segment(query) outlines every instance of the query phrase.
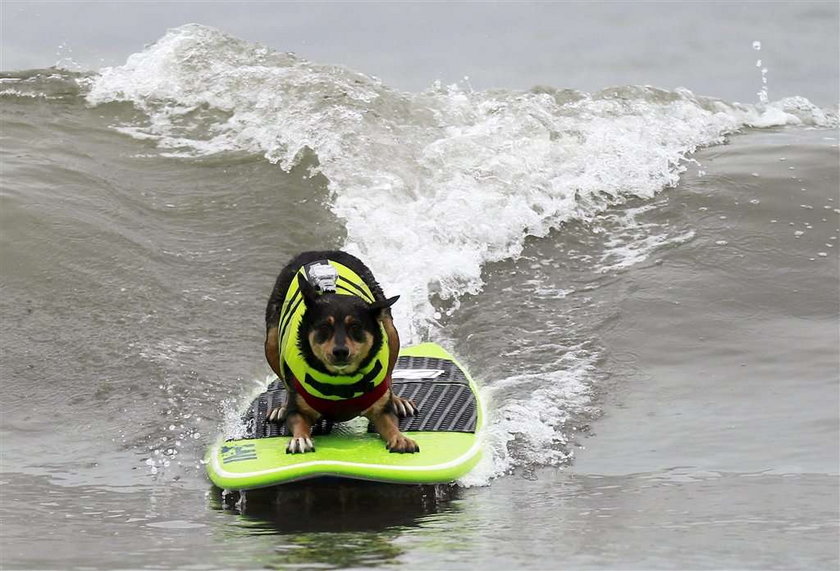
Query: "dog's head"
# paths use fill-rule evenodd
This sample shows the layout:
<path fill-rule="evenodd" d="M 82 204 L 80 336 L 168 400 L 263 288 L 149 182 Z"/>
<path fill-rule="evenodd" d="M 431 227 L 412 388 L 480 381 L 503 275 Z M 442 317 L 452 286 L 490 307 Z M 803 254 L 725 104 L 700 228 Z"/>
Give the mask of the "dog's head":
<path fill-rule="evenodd" d="M 318 294 L 314 287 L 300 274 L 297 281 L 306 307 L 300 329 L 298 343 L 302 353 L 308 364 L 319 371 L 335 375 L 351 375 L 364 368 L 379 351 L 383 342 L 379 319 L 383 312 L 397 301 L 398 296 L 369 304 L 357 296 L 328 293 Z"/>

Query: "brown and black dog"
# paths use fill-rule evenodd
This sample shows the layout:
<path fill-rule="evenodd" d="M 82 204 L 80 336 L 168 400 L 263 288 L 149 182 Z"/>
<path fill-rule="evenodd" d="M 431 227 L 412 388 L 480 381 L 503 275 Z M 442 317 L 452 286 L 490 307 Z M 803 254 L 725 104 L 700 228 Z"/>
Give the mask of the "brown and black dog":
<path fill-rule="evenodd" d="M 392 374 L 400 348 L 399 338 L 391 316 L 390 307 L 399 297 L 386 298 L 370 270 L 356 257 L 341 251 L 303 252 L 290 261 L 279 274 L 267 304 L 265 354 L 271 368 L 285 384 L 288 396 L 285 405 L 269 412 L 269 421 L 285 421 L 292 436 L 286 453 L 303 453 L 313 451 L 312 426 L 323 416 L 335 421 L 344 421 L 359 416 L 367 417 L 385 442 L 388 450 L 397 453 L 419 452 L 419 446 L 400 432 L 396 416 L 411 416 L 418 411 L 413 402 L 394 395 L 390 387 Z M 383 350 L 383 343 L 387 345 L 387 368 L 383 381 L 381 366 L 375 391 L 372 382 L 360 385 L 370 389 L 343 401 L 329 402 L 313 397 L 307 390 L 309 383 L 324 390 L 333 376 L 337 380 L 351 378 L 370 366 Z M 357 295 L 338 294 L 335 289 L 319 290 L 320 283 L 312 283 L 311 274 L 300 270 L 320 264 L 325 267 L 325 261 L 333 261 L 346 267 L 362 280 L 373 295 L 372 303 Z M 284 307 L 293 279 L 297 281 L 305 309 L 296 332 L 292 331 L 287 335 L 295 335 L 296 346 L 289 350 L 289 339 L 283 348 L 281 326 L 285 326 L 291 303 Z M 294 359 L 286 353 L 298 351 L 311 375 L 294 375 L 290 363 Z M 343 293 L 352 288 L 348 282 Z M 315 376 L 328 382 L 319 382 Z"/>

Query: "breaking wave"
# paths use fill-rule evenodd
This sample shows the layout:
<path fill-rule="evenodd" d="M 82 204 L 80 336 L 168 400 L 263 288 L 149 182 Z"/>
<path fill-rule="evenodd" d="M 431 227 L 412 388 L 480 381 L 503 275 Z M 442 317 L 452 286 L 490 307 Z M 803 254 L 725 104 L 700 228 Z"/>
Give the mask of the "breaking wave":
<path fill-rule="evenodd" d="M 718 144 L 737 130 L 785 125 L 837 126 L 837 116 L 797 97 L 753 105 L 733 104 L 681 90 L 670 91 L 642 86 L 613 87 L 594 93 L 540 86 L 527 91 L 501 90 L 475 91 L 464 85 L 434 85 L 419 94 L 396 91 L 374 78 L 339 66 L 318 64 L 233 37 L 211 28 L 193 24 L 176 28 L 119 67 L 103 69 L 99 74 L 78 76 L 82 94 L 91 106 L 127 101 L 143 114 L 115 127 L 130 136 L 154 142 L 162 156 L 190 158 L 234 152 L 257 153 L 286 171 L 305 162 L 329 181 L 329 208 L 346 225 L 345 249 L 363 258 L 388 291 L 403 296 L 394 313 L 405 343 L 434 337 L 440 314 L 434 305 L 443 299 L 456 308 L 460 297 L 482 291 L 484 265 L 520 256 L 527 236 L 542 237 L 569 220 L 588 220 L 633 198 L 649 199 L 677 183 L 690 153 L 702 146 Z M 493 404 L 487 437 L 492 456 L 471 483 L 480 483 L 523 464 L 560 464 L 568 455 L 563 427 L 570 409 L 585 409 L 591 401 L 588 388 L 598 354 L 580 350 L 568 352 L 544 370 L 485 383 L 491 401 L 510 383 L 533 385 L 528 398 L 506 397 Z M 650 236 L 637 226 L 633 211 L 627 211 L 599 271 L 617 271 L 643 258 L 667 238 Z M 520 409 L 534 409 L 533 398 L 542 410 L 557 410 L 522 427 Z M 3 87 L 19 93 L 24 80 L 13 80 Z M 666 239 L 678 243 L 692 238 L 688 233 Z"/>

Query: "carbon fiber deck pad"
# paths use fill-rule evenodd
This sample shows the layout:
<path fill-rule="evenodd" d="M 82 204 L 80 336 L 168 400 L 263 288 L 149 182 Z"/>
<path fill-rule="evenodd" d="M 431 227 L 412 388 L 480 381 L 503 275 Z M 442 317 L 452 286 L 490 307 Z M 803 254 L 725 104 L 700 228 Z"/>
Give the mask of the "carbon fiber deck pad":
<path fill-rule="evenodd" d="M 270 384 L 265 391 L 258 396 L 251 404 L 243 416 L 243 421 L 246 427 L 246 438 L 261 438 L 281 436 L 291 436 L 284 421 L 280 423 L 267 421 L 267 416 L 273 409 L 284 405 L 286 398 L 286 390 L 282 382 L 278 379 Z M 313 427 L 313 436 L 330 433 L 333 423 L 322 418 Z"/>
<path fill-rule="evenodd" d="M 393 391 L 399 396 L 413 400 L 419 409 L 415 416 L 400 419 L 400 429 L 405 432 L 427 431 L 432 432 L 475 432 L 477 420 L 477 403 L 466 376 L 454 363 L 449 360 L 425 357 L 409 357 L 403 356 L 398 359 L 394 372 Z M 284 423 L 266 422 L 267 414 L 276 407 L 284 404 L 286 396 L 285 386 L 278 380 L 270 384 L 265 391 L 255 399 L 243 417 L 246 427 L 246 438 L 259 438 L 281 436 L 290 436 Z M 333 427 L 333 423 L 322 419 L 313 428 L 313 435 L 329 434 Z"/>

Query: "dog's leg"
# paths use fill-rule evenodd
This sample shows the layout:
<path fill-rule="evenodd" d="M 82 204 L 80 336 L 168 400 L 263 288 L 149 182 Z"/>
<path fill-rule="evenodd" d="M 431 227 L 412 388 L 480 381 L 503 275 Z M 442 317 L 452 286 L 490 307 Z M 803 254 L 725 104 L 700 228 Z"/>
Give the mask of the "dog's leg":
<path fill-rule="evenodd" d="M 390 398 L 387 394 L 381 398 L 370 408 L 363 413 L 373 424 L 375 429 L 386 443 L 386 448 L 393 453 L 412 453 L 419 452 L 420 449 L 416 442 L 402 434 L 399 429 L 396 415 L 389 410 Z"/>
<path fill-rule="evenodd" d="M 392 319 L 389 309 L 385 311 L 380 319 L 386 332 L 388 338 L 389 352 L 389 364 L 386 378 L 390 379 L 398 357 L 400 348 L 400 340 Z M 418 409 L 414 401 L 397 396 L 393 391 L 389 391 L 390 397 L 390 410 L 400 418 L 416 415 Z"/>
<path fill-rule="evenodd" d="M 315 448 L 312 439 L 312 427 L 320 416 L 319 413 L 307 405 L 300 396 L 289 388 L 289 396 L 285 405 L 286 413 L 285 417 L 288 429 L 291 434 L 291 439 L 287 445 L 286 452 L 293 454 L 299 453 L 314 452 Z"/>
<path fill-rule="evenodd" d="M 278 378 L 282 379 L 278 343 L 278 326 L 268 328 L 265 343 L 265 356 L 271 368 Z M 286 403 L 282 406 L 278 406 L 268 412 L 267 420 L 271 422 L 281 422 L 285 420 L 287 412 L 293 408 L 290 405 L 290 398 L 292 394 L 287 384 L 287 396 Z"/>
<path fill-rule="evenodd" d="M 265 344 L 265 356 L 273 372 L 280 378 L 282 378 L 281 372 L 278 333 L 278 327 L 274 326 L 267 330 Z"/>
<path fill-rule="evenodd" d="M 297 408 L 295 400 L 296 392 L 284 381 L 283 383 L 286 390 L 285 401 L 281 406 L 276 406 L 267 413 L 267 421 L 277 423 L 285 422 L 287 419 L 289 414 L 293 412 L 297 412 Z"/>
<path fill-rule="evenodd" d="M 401 397 L 391 392 L 389 408 L 398 418 L 403 418 L 415 415 L 418 410 L 416 405 L 413 400 Z"/>
<path fill-rule="evenodd" d="M 314 452 L 315 448 L 311 436 L 312 422 L 305 416 L 299 412 L 293 412 L 287 415 L 287 425 L 292 435 L 292 437 L 287 446 L 286 452 L 292 454 L 299 453 Z"/>
<path fill-rule="evenodd" d="M 399 430 L 396 416 L 390 412 L 384 411 L 380 414 L 369 417 L 376 430 L 386 443 L 386 448 L 392 453 L 413 453 L 421 451 L 418 444 L 411 439 L 403 435 Z"/>

